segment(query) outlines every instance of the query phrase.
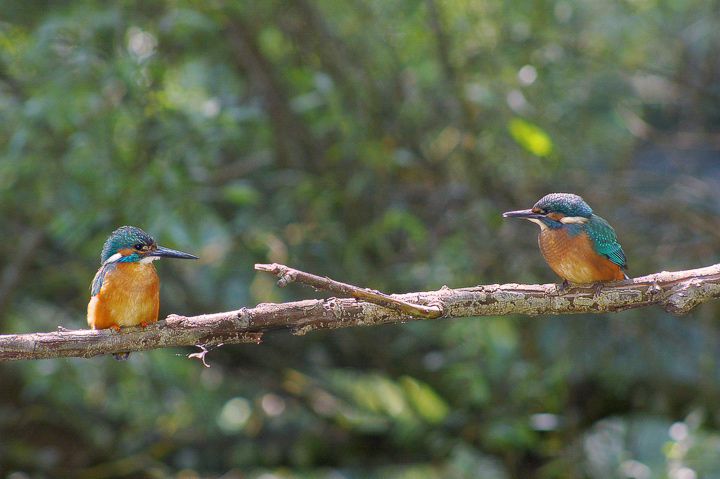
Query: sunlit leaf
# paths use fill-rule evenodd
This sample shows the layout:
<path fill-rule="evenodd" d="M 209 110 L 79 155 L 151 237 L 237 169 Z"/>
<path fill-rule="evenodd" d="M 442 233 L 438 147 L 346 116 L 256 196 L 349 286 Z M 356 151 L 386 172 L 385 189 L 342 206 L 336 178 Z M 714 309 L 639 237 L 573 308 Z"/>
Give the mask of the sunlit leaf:
<path fill-rule="evenodd" d="M 436 423 L 442 421 L 449 412 L 449 407 L 441 397 L 428 385 L 408 376 L 403 376 L 400 380 L 400 384 L 403 388 L 408 399 L 413 406 L 420 415 L 429 422 Z"/>
<path fill-rule="evenodd" d="M 553 146 L 552 140 L 546 132 L 536 125 L 528 122 L 520 118 L 514 117 L 508 123 L 508 129 L 515 141 L 528 151 L 538 156 L 546 156 L 551 153 Z"/>

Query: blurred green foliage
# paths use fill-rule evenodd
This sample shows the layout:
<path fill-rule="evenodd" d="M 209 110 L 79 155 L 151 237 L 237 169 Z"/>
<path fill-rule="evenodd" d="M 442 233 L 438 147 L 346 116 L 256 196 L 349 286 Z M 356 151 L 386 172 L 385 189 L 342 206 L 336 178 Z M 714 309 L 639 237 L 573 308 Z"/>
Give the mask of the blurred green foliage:
<path fill-rule="evenodd" d="M 501 220 L 502 211 L 529 207 L 548 191 L 578 192 L 614 226 L 628 256 L 632 275 L 718 263 L 720 219 L 720 19 L 716 3 L 704 0 L 559 1 L 379 1 L 311 0 L 247 2 L 44 2 L 0 1 L 0 286 L 0 333 L 85 327 L 84 312 L 102 244 L 111 231 L 124 223 L 140 226 L 165 245 L 200 255 L 200 263 L 160 262 L 161 313 L 197 314 L 314 295 L 300 286 L 278 291 L 271 276 L 253 272 L 253 263 L 274 261 L 392 293 L 489 283 L 557 281 L 537 250 L 534 225 Z M 135 354 L 124 364 L 105 358 L 0 364 L 0 476 L 11 478 L 374 478 L 720 478 L 720 387 L 718 305 L 709 302 L 680 320 L 652 307 L 611 316 L 472 318 L 313 333 L 299 338 L 284 332 L 267 335 L 261 345 L 223 346 L 208 353 L 210 368 L 186 357 L 190 350 L 160 350 Z"/>

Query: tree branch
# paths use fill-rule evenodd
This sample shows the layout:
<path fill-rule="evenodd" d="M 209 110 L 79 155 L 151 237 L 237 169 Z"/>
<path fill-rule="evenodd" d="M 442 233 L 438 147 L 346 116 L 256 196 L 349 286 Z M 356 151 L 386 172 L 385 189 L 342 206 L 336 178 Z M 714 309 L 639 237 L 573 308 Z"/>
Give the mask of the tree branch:
<path fill-rule="evenodd" d="M 444 287 L 437 291 L 388 295 L 295 270 L 282 265 L 256 265 L 256 269 L 279 274 L 281 286 L 293 281 L 353 297 L 306 300 L 284 303 L 262 303 L 253 308 L 191 317 L 173 315 L 144 327 L 125 328 L 118 332 L 111 330 L 65 330 L 43 333 L 0 335 L 0 360 L 40 359 L 62 357 L 88 357 L 126 351 L 138 351 L 172 346 L 213 345 L 233 343 L 259 342 L 264 332 L 281 329 L 290 329 L 296 334 L 304 334 L 312 330 L 394 323 L 434 317 L 446 319 L 474 316 L 565 314 L 614 312 L 656 304 L 662 306 L 669 314 L 682 315 L 701 303 L 720 296 L 720 264 L 687 271 L 663 272 L 618 282 L 567 287 L 560 294 L 555 284 L 534 285 L 498 284 L 455 289 Z M 193 354 L 202 359 L 205 354 Z"/>
<path fill-rule="evenodd" d="M 312 287 L 318 290 L 324 290 L 344 296 L 348 296 L 382 306 L 395 311 L 408 314 L 423 319 L 434 319 L 442 316 L 442 309 L 440 304 L 425 306 L 411 303 L 380 292 L 339 282 L 326 277 L 322 277 L 300 271 L 277 263 L 271 264 L 256 264 L 254 269 L 273 273 L 280 277 L 277 283 L 278 287 L 283 287 L 292 282 L 298 282 Z"/>

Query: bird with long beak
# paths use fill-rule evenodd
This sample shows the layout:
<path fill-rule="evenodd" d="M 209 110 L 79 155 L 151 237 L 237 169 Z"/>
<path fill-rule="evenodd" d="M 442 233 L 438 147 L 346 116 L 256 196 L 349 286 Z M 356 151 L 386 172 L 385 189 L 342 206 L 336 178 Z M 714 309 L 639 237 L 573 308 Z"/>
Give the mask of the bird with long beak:
<path fill-rule="evenodd" d="M 566 193 L 553 193 L 543 197 L 531 209 L 512 211 L 503 213 L 503 217 L 513 217 L 526 219 L 539 225 L 541 230 L 538 239 L 541 252 L 550 267 L 567 282 L 578 283 L 594 283 L 626 279 L 627 260 L 625 254 L 617 240 L 615 232 L 608 222 L 595 214 L 588 204 L 578 195 Z"/>
<path fill-rule="evenodd" d="M 140 228 L 129 226 L 123 226 L 114 231 L 104 244 L 101 255 L 101 266 L 95 276 L 91 286 L 91 298 L 88 305 L 87 322 L 94 329 L 120 328 L 140 325 L 144 326 L 158 320 L 159 304 L 159 280 L 152 262 L 163 257 L 186 259 L 198 259 L 194 255 L 159 246 L 153 238 Z M 117 359 L 127 359 L 130 353 L 119 353 L 112 355 Z"/>

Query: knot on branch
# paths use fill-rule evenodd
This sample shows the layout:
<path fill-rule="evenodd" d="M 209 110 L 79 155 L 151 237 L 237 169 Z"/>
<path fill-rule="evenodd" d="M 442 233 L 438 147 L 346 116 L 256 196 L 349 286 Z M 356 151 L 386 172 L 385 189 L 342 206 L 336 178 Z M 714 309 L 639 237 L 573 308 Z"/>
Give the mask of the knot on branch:
<path fill-rule="evenodd" d="M 663 306 L 666 312 L 675 315 L 684 315 L 698 305 L 710 299 L 720 296 L 720 285 L 710 282 L 706 282 L 699 278 L 690 278 L 675 284 L 663 302 Z"/>

